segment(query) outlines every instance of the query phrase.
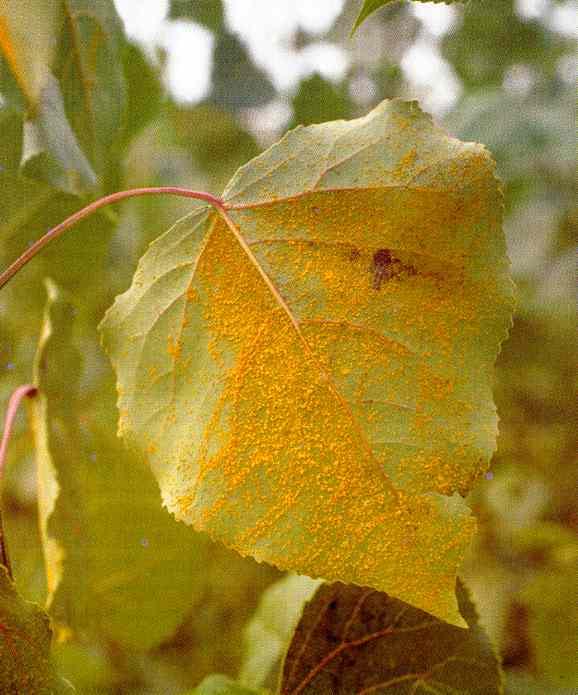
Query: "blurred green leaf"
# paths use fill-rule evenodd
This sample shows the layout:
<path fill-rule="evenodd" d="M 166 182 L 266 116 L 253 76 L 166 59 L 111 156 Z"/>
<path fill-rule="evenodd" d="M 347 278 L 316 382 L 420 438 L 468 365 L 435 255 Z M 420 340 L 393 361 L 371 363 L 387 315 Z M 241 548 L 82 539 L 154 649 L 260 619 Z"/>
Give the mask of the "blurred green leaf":
<path fill-rule="evenodd" d="M 55 73 L 60 82 L 67 115 L 84 152 L 102 181 L 110 175 L 114 181 L 116 173 L 109 170 L 117 168 L 121 153 L 119 149 L 128 123 L 127 106 L 127 90 L 123 67 L 123 56 L 124 36 L 122 26 L 112 0 L 63 0 L 65 20 L 55 67 Z"/>
<path fill-rule="evenodd" d="M 212 31 L 217 32 L 222 30 L 224 23 L 224 14 L 221 0 L 171 0 L 169 17 L 172 19 L 188 19 L 199 23 L 205 26 Z"/>
<path fill-rule="evenodd" d="M 225 676 L 219 675 L 213 675 L 208 677 L 196 688 L 186 695 L 260 695 L 264 691 L 258 691 L 244 687 Z"/>
<path fill-rule="evenodd" d="M 308 125 L 314 123 L 320 123 L 335 119 L 346 119 L 351 117 L 353 112 L 353 105 L 347 91 L 347 83 L 335 85 L 316 73 L 302 82 L 292 100 L 293 112 L 293 118 L 288 128 L 293 128 L 299 125 Z"/>
<path fill-rule="evenodd" d="M 516 0 L 488 0 L 484 2 L 475 1 L 465 4 L 460 25 L 445 35 L 442 44 L 444 57 L 449 61 L 467 90 L 477 87 L 487 90 L 494 86 L 499 86 L 512 66 L 531 67 L 549 78 L 554 77 L 558 60 L 564 53 L 572 50 L 569 40 L 554 32 L 545 31 L 543 25 L 536 19 L 529 19 L 519 16 Z"/>
<path fill-rule="evenodd" d="M 254 64 L 245 46 L 236 35 L 229 33 L 219 34 L 214 51 L 214 59 L 212 75 L 212 90 L 210 98 L 216 105 L 226 110 L 235 111 L 240 109 L 261 106 L 269 102 L 275 95 L 275 90 L 269 78 L 265 72 Z"/>
<path fill-rule="evenodd" d="M 498 660 L 486 636 L 478 626 L 476 612 L 463 586 L 458 583 L 457 593 L 460 610 L 468 625 L 468 629 L 457 628 L 381 592 L 357 586 L 336 583 L 322 586 L 306 606 L 290 646 L 284 666 L 280 695 L 349 695 L 354 692 L 391 693 L 430 692 L 466 695 L 498 695 L 503 692 L 501 674 Z"/>
<path fill-rule="evenodd" d="M 50 70 L 62 17 L 62 5 L 60 0 L 36 0 L 32 3 L 19 0 L 3 0 L 0 6 L 0 49 L 27 102 L 33 116 L 50 74 Z"/>
<path fill-rule="evenodd" d="M 67 119 L 58 82 L 50 75 L 41 93 L 36 118 L 24 122 L 21 170 L 27 177 L 39 179 L 66 193 L 77 195 L 85 194 L 93 190 L 97 184 L 97 177 L 80 147 Z"/>
<path fill-rule="evenodd" d="M 302 576 L 290 575 L 280 580 L 265 591 L 261 599 L 258 610 L 246 627 L 244 637 L 245 655 L 239 677 L 239 681 L 246 686 L 275 688 L 279 678 L 283 658 L 287 650 L 296 626 L 300 619 L 305 604 L 321 584 L 321 580 L 317 580 Z"/>
<path fill-rule="evenodd" d="M 72 695 L 74 688 L 56 676 L 50 660 L 50 650 L 51 632 L 48 616 L 38 607 L 24 600 L 18 595 L 5 567 L 0 564 L 0 692 L 4 695 Z"/>
<path fill-rule="evenodd" d="M 124 42 L 122 49 L 122 54 L 127 93 L 127 106 L 125 114 L 126 124 L 124 135 L 127 142 L 144 129 L 160 112 L 166 97 L 157 69 L 143 53 L 141 48 L 133 44 Z"/>
<path fill-rule="evenodd" d="M 41 392 L 32 409 L 39 480 L 39 502 L 41 529 L 46 553 L 50 611 L 63 637 L 70 636 L 70 631 L 103 633 L 123 644 L 148 648 L 172 634 L 190 607 L 193 579 L 198 574 L 204 545 L 160 508 L 158 490 L 144 465 L 126 452 L 105 425 L 97 407 L 90 412 L 84 411 L 81 398 L 82 358 L 74 333 L 74 307 L 53 284 L 48 283 L 49 300 L 35 364 L 35 380 Z M 94 397 L 106 401 L 102 385 Z"/>

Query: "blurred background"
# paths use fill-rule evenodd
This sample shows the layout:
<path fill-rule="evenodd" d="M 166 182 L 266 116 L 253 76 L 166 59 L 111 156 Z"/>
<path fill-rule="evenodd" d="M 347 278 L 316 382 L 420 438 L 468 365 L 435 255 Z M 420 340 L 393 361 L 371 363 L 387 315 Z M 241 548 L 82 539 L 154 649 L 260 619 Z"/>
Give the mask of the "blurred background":
<path fill-rule="evenodd" d="M 577 5 L 569 0 L 476 0 L 464 5 L 394 2 L 373 15 L 350 37 L 362 0 L 115 0 L 116 12 L 79 22 L 86 39 L 100 22 L 106 58 L 95 65 L 90 88 L 80 77 L 82 65 L 69 58 L 74 49 L 65 30 L 53 70 L 60 82 L 66 116 L 96 176 L 97 184 L 62 185 L 35 161 L 22 170 L 22 109 L 3 92 L 0 104 L 0 260 L 3 267 L 44 231 L 98 194 L 139 186 L 181 185 L 219 194 L 236 169 L 296 125 L 360 116 L 385 98 L 417 99 L 454 137 L 484 143 L 494 155 L 505 190 L 505 233 L 520 301 L 511 335 L 499 358 L 495 390 L 500 419 L 499 447 L 490 472 L 470 497 L 482 528 L 462 574 L 474 594 L 483 623 L 503 658 L 509 695 L 578 693 L 578 664 L 573 646 L 578 629 L 578 500 L 575 302 L 574 292 L 578 214 L 575 202 L 575 105 Z M 181 693 L 214 671 L 236 676 L 248 651 L 242 636 L 265 588 L 281 576 L 276 570 L 238 557 L 175 523 L 162 511 L 166 531 L 146 531 L 159 524 L 155 486 L 145 468 L 130 483 L 144 488 L 151 507 L 140 511 L 135 532 L 119 511 L 118 526 L 134 546 L 130 562 L 137 566 L 160 545 L 169 550 L 143 565 L 141 601 L 154 600 L 150 608 L 105 582 L 81 588 L 89 618 L 79 618 L 71 639 L 56 647 L 60 666 L 82 693 L 127 694 Z M 98 344 L 95 327 L 115 295 L 127 288 L 138 260 L 149 242 L 192 208 L 187 200 L 137 199 L 87 221 L 26 268 L 0 296 L 0 394 L 4 404 L 12 387 L 29 380 L 46 298 L 42 278 L 48 274 L 77 300 L 75 342 L 83 360 L 77 411 L 92 438 L 77 466 L 101 466 L 102 476 L 124 475 L 116 443 L 94 444 L 94 433 L 113 439 L 116 419 L 112 375 Z M 21 416 L 3 491 L 4 519 L 18 585 L 25 597 L 41 601 L 46 593 L 36 515 L 33 456 Z M 154 578 L 163 572 L 178 577 L 179 596 L 165 594 Z M 176 608 L 160 627 L 150 628 L 159 601 Z M 87 519 L 92 539 L 98 538 L 98 526 Z M 90 567 L 96 579 L 111 568 Z"/>

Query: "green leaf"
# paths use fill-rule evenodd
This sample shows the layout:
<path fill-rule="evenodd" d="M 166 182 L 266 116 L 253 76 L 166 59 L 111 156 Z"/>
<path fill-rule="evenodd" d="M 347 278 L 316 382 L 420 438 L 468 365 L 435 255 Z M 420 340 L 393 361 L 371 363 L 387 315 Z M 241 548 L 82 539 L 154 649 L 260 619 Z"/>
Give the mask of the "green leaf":
<path fill-rule="evenodd" d="M 298 91 L 292 99 L 293 115 L 292 123 L 293 127 L 300 124 L 307 125 L 314 123 L 320 123 L 330 119 L 348 118 L 353 110 L 353 104 L 347 92 L 347 84 L 336 86 L 316 73 L 300 83 Z"/>
<path fill-rule="evenodd" d="M 211 675 L 204 680 L 200 685 L 187 695 L 258 695 L 261 693 L 264 695 L 263 691 L 258 691 L 244 687 L 227 677 L 220 675 Z"/>
<path fill-rule="evenodd" d="M 53 0 L 37 0 L 33 3 L 16 0 L 3 0 L 0 9 L 0 49 L 21 91 L 25 97 L 32 113 L 34 113 L 50 75 L 50 68 L 56 44 L 62 16 L 62 7 L 60 2 Z"/>
<path fill-rule="evenodd" d="M 55 188 L 77 196 L 95 189 L 97 178 L 90 164 L 86 158 L 67 119 L 58 82 L 52 76 L 48 76 L 47 82 L 41 94 L 36 117 L 24 123 L 21 167 L 24 174 L 50 184 Z"/>
<path fill-rule="evenodd" d="M 160 485 L 164 503 L 177 517 L 243 553 L 301 574 L 374 586 L 447 620 L 461 622 L 454 600 L 455 574 L 476 527 L 463 497 L 486 468 L 495 447 L 497 419 L 491 393 L 493 364 L 511 321 L 513 293 L 500 223 L 501 198 L 491 159 L 481 146 L 448 138 L 412 103 L 385 101 L 364 118 L 296 129 L 258 158 L 241 168 L 224 193 L 229 219 L 203 211 L 178 223 L 154 244 L 140 262 L 131 290 L 119 297 L 102 324 L 103 339 L 117 372 L 121 433 L 146 454 Z"/>
<path fill-rule="evenodd" d="M 211 79 L 212 85 L 211 100 L 218 106 L 224 109 L 233 111 L 243 108 L 248 108 L 262 106 L 272 100 L 275 95 L 275 90 L 267 74 L 255 65 L 248 53 L 244 45 L 236 35 L 228 33 L 222 33 L 218 38 L 214 51 L 213 69 Z M 251 85 L 251 89 L 246 89 L 247 85 Z"/>
<path fill-rule="evenodd" d="M 185 19 L 197 22 L 205 26 L 209 29 L 215 32 L 222 30 L 224 22 L 224 17 L 223 8 L 221 0 L 171 0 L 170 7 L 170 19 Z"/>
<path fill-rule="evenodd" d="M 322 586 L 306 606 L 287 655 L 284 668 L 280 695 L 347 695 L 364 692 L 377 695 L 393 693 L 406 694 L 422 692 L 450 695 L 500 695 L 503 691 L 498 660 L 488 640 L 478 626 L 475 611 L 462 585 L 458 585 L 458 597 L 463 615 L 469 625 L 468 629 L 456 628 L 381 592 L 337 583 Z"/>
<path fill-rule="evenodd" d="M 90 409 L 83 403 L 81 377 L 83 373 L 80 343 L 74 329 L 75 308 L 55 285 L 48 282 L 49 298 L 35 365 L 35 380 L 40 392 L 32 407 L 37 466 L 40 527 L 46 557 L 50 612 L 59 629 L 60 637 L 90 633 L 101 634 L 122 644 L 145 649 L 172 635 L 191 605 L 194 579 L 206 571 L 206 540 L 192 537 L 159 506 L 157 488 L 148 470 L 108 435 L 107 412 L 111 400 L 106 388 L 107 382 L 92 394 Z"/>
<path fill-rule="evenodd" d="M 253 618 L 247 625 L 244 636 L 245 656 L 239 676 L 240 683 L 252 687 L 274 687 L 278 681 L 282 658 L 286 652 L 296 626 L 301 616 L 303 607 L 320 585 L 320 581 L 301 576 L 291 575 L 282 579 L 270 587 L 264 592 L 258 609 Z"/>
<path fill-rule="evenodd" d="M 116 12 L 113 0 L 63 0 L 65 23 L 60 43 L 55 73 L 60 82 L 67 114 L 72 127 L 93 167 L 101 178 L 107 173 L 116 177 L 117 173 L 108 171 L 118 167 L 117 162 L 121 155 L 119 148 L 125 134 L 128 118 L 127 89 L 123 63 L 123 52 L 126 44 L 121 21 Z M 146 72 L 143 81 L 147 83 Z"/>
<path fill-rule="evenodd" d="M 50 661 L 50 651 L 51 631 L 48 617 L 39 607 L 22 599 L 18 594 L 4 566 L 0 565 L 0 691 L 5 695 L 58 695 L 71 694 L 75 691 L 69 684 L 57 677 Z"/>
<path fill-rule="evenodd" d="M 364 0 L 363 4 L 352 29 L 351 34 L 353 35 L 359 27 L 368 17 L 379 9 L 395 1 L 396 0 Z M 445 4 L 456 1 L 462 1 L 460 0 L 418 0 L 422 2 L 442 2 Z"/>

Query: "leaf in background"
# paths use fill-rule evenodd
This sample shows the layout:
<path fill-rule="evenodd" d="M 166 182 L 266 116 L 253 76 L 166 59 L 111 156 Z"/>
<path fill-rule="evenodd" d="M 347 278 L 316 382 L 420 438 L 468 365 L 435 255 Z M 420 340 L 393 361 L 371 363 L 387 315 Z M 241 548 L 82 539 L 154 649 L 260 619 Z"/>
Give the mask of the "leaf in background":
<path fill-rule="evenodd" d="M 213 32 L 218 32 L 222 30 L 224 23 L 224 17 L 223 8 L 221 0 L 171 0 L 170 7 L 170 19 L 185 19 L 197 22 L 205 26 Z"/>
<path fill-rule="evenodd" d="M 74 195 L 79 195 L 87 193 L 94 189 L 97 183 L 96 175 L 80 147 L 67 119 L 58 82 L 49 74 L 47 82 L 42 91 L 36 117 L 24 123 L 21 166 L 23 175 L 43 181 L 64 192 Z"/>
<path fill-rule="evenodd" d="M 545 89 L 544 79 L 554 86 L 560 58 L 565 54 L 571 55 L 574 51 L 574 45 L 570 34 L 544 30 L 545 19 L 523 17 L 515 0 L 490 3 L 476 1 L 467 3 L 458 26 L 443 37 L 441 46 L 444 58 L 450 62 L 462 84 L 466 93 L 475 87 L 485 92 L 505 86 L 501 94 L 507 99 L 509 92 L 524 92 L 526 88 L 507 85 L 511 79 L 514 84 L 520 78 L 537 83 L 539 92 Z M 500 126 L 510 127 L 505 118 Z M 569 112 L 566 117 L 573 120 Z"/>
<path fill-rule="evenodd" d="M 297 92 L 292 100 L 293 116 L 291 128 L 300 125 L 308 125 L 314 123 L 321 123 L 333 119 L 349 118 L 353 110 L 353 104 L 347 92 L 347 84 L 335 85 L 317 73 L 310 77 L 302 81 Z"/>
<path fill-rule="evenodd" d="M 258 691 L 244 687 L 225 676 L 219 675 L 211 675 L 204 680 L 200 685 L 187 695 L 261 695 L 265 695 L 264 691 Z"/>
<path fill-rule="evenodd" d="M 262 106 L 272 100 L 276 93 L 271 81 L 265 72 L 254 64 L 245 46 L 236 35 L 228 33 L 219 35 L 215 46 L 211 82 L 213 86 L 210 98 L 216 105 L 226 110 L 234 111 L 243 108 L 248 108 Z M 250 90 L 247 89 L 247 84 L 251 86 Z"/>
<path fill-rule="evenodd" d="M 50 652 L 51 632 L 48 616 L 38 607 L 22 599 L 18 594 L 4 566 L 0 565 L 0 691 L 5 695 L 62 695 L 74 693 L 74 688 L 56 676 L 50 661 Z"/>
<path fill-rule="evenodd" d="M 458 598 L 461 610 L 470 628 L 464 629 L 449 625 L 413 607 L 374 590 L 337 583 L 322 586 L 305 608 L 289 649 L 284 666 L 280 695 L 349 695 L 359 693 L 408 695 L 420 692 L 468 695 L 498 695 L 503 693 L 499 663 L 486 636 L 477 625 L 477 616 L 463 586 L 458 583 Z"/>
<path fill-rule="evenodd" d="M 278 682 L 282 661 L 302 613 L 304 604 L 310 599 L 320 585 L 320 580 L 315 580 L 305 576 L 290 575 L 278 581 L 263 593 L 258 609 L 251 621 L 247 624 L 244 636 L 245 656 L 238 680 L 244 685 L 251 687 L 268 687 L 273 689 Z"/>
<path fill-rule="evenodd" d="M 352 29 L 352 34 L 356 31 L 363 22 L 372 14 L 379 9 L 395 1 L 396 0 L 364 0 L 363 4 Z M 443 2 L 446 4 L 461 0 L 419 0 L 423 2 Z"/>
<path fill-rule="evenodd" d="M 122 142 L 127 124 L 127 90 L 122 57 L 125 41 L 121 22 L 117 14 L 112 0 L 63 0 L 65 20 L 55 73 L 60 81 L 67 114 L 84 151 L 101 179 L 108 173 L 114 180 L 118 173 L 119 148 Z"/>
<path fill-rule="evenodd" d="M 103 339 L 117 372 L 121 434 L 146 453 L 170 512 L 242 553 L 303 574 L 373 586 L 461 625 L 454 598 L 455 574 L 476 527 L 463 497 L 486 468 L 495 447 L 497 418 L 491 392 L 493 365 L 512 318 L 513 292 L 501 229 L 501 200 L 490 157 L 480 145 L 459 143 L 442 132 L 413 103 L 383 102 L 365 118 L 297 129 L 239 171 L 225 192 L 231 227 L 218 214 L 202 212 L 182 221 L 152 245 L 140 264 L 131 289 L 117 300 L 102 322 Z"/>
<path fill-rule="evenodd" d="M 75 308 L 50 281 L 48 287 L 49 298 L 35 365 L 35 382 L 41 391 L 32 408 L 39 484 L 39 516 L 46 557 L 50 612 L 64 636 L 72 630 L 82 636 L 85 631 L 102 634 L 128 646 L 147 648 L 170 636 L 183 619 L 191 604 L 194 578 L 204 569 L 205 540 L 194 540 L 159 507 L 157 487 L 145 467 L 125 451 L 115 439 L 106 434 L 106 417 L 98 410 L 109 397 L 102 387 L 93 394 L 94 401 L 88 413 L 81 402 L 81 354 L 74 333 Z"/>
<path fill-rule="evenodd" d="M 37 0 L 33 3 L 16 0 L 3 0 L 0 4 L 0 49 L 29 105 L 32 115 L 38 105 L 42 91 L 45 87 L 50 74 L 50 67 L 55 50 L 62 17 L 62 7 L 60 1 L 50 0 Z"/>

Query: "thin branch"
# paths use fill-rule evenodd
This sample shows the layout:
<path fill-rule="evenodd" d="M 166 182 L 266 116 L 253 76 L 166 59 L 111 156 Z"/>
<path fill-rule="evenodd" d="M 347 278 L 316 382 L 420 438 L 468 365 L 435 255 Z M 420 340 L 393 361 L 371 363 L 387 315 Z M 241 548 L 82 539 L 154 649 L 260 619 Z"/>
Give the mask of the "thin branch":
<path fill-rule="evenodd" d="M 84 207 L 50 230 L 33 244 L 0 275 L 0 289 L 43 248 L 51 241 L 57 238 L 66 230 L 101 208 L 128 198 L 149 195 L 171 195 L 205 201 L 224 214 L 225 204 L 221 199 L 211 194 L 178 187 L 148 187 L 120 191 L 101 198 Z"/>
<path fill-rule="evenodd" d="M 14 390 L 10 397 L 5 417 L 2 438 L 0 444 L 0 480 L 10 438 L 14 421 L 21 402 L 26 397 L 33 397 L 37 392 L 37 388 L 29 384 L 21 386 Z M 0 517 L 0 562 L 7 570 L 10 578 L 13 578 L 3 530 L 1 516 Z"/>

